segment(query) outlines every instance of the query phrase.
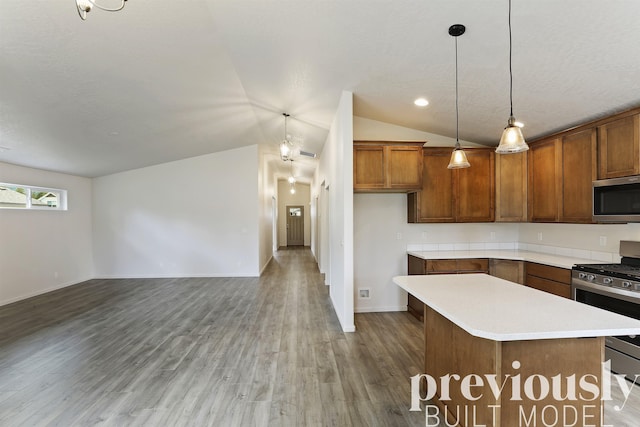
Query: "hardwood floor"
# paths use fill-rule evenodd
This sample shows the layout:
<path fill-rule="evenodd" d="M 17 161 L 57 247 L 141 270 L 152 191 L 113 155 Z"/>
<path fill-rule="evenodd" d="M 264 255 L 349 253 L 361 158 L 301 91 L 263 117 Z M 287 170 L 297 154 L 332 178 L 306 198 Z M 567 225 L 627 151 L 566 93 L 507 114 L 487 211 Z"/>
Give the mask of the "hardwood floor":
<path fill-rule="evenodd" d="M 320 274 L 308 249 L 280 249 L 261 278 L 223 278 L 94 280 L 0 308 L 0 426 L 261 426 L 425 426 L 424 412 L 410 412 L 410 376 L 422 372 L 422 325 L 407 313 L 356 314 L 357 333 L 342 334 Z M 636 425 L 640 399 L 636 390 L 623 412 L 635 423 L 614 426 Z"/>

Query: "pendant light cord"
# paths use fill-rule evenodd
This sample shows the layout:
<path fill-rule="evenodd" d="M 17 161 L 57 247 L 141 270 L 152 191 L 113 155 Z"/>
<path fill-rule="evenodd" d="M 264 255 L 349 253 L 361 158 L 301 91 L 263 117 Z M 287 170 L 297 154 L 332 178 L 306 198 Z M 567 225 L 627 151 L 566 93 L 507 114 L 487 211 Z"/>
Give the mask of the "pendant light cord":
<path fill-rule="evenodd" d="M 511 0 L 509 0 L 508 17 L 509 41 L 509 63 L 510 85 L 510 117 L 514 116 L 513 115 L 513 84 L 512 61 L 512 39 L 511 16 Z"/>
<path fill-rule="evenodd" d="M 454 37 L 455 41 L 455 98 L 456 104 L 455 102 L 456 116 L 456 146 L 459 147 L 459 129 L 458 118 L 459 114 L 458 105 L 458 54 L 457 37 Z"/>

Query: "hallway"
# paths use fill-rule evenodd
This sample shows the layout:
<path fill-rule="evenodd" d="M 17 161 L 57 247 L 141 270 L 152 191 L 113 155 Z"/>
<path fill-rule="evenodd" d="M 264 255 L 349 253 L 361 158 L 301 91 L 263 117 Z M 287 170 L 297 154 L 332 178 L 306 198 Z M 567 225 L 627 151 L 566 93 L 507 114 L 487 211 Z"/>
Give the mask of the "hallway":
<path fill-rule="evenodd" d="M 261 278 L 209 278 L 93 280 L 0 308 L 0 426 L 127 426 L 132 425 L 155 426 L 242 426 L 255 425 L 284 426 L 389 426 L 424 425 L 424 413 L 409 413 L 410 377 L 421 371 L 422 326 L 404 312 L 356 315 L 357 333 L 343 334 L 313 258 L 307 247 L 279 250 Z"/>

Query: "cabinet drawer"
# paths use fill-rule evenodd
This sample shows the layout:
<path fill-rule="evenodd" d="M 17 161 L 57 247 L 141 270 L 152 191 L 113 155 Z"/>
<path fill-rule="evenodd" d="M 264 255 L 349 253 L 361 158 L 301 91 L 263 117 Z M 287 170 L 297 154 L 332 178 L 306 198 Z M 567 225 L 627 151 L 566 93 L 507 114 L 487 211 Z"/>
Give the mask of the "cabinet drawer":
<path fill-rule="evenodd" d="M 570 299 L 571 297 L 571 286 L 568 284 L 558 282 L 534 276 L 527 275 L 526 280 L 526 284 L 527 286 Z"/>
<path fill-rule="evenodd" d="M 526 266 L 526 276 L 535 276 L 570 285 L 571 281 L 571 270 L 566 269 L 562 268 L 533 263 L 528 262 Z"/>

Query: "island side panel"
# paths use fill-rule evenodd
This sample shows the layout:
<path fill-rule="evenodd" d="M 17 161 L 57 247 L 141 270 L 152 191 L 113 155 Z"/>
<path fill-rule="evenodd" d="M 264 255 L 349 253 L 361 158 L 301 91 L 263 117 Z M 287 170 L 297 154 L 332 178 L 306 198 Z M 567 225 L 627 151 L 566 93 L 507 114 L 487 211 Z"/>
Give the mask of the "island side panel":
<path fill-rule="evenodd" d="M 425 372 L 436 379 L 449 374 L 457 374 L 462 378 L 471 374 L 483 375 L 496 373 L 500 363 L 500 345 L 495 341 L 474 337 L 429 307 L 425 305 Z M 491 408 L 499 403 L 488 389 L 479 389 L 477 394 L 483 394 L 481 399 L 474 401 L 468 401 L 461 393 L 460 381 L 451 380 L 450 399 L 444 399 L 440 385 L 433 401 L 440 409 L 440 414 L 447 414 L 447 420 L 450 425 L 458 425 L 465 427 L 472 425 L 500 425 L 500 413 Z"/>
<path fill-rule="evenodd" d="M 552 394 L 552 386 L 546 399 L 531 401 L 522 396 L 526 400 L 520 401 L 510 400 L 512 393 L 512 383 L 508 382 L 502 394 L 501 408 L 503 425 L 524 425 L 522 417 L 525 413 L 527 420 L 534 416 L 538 425 L 543 425 L 543 415 L 548 423 L 554 419 L 555 414 L 559 415 L 558 425 L 582 425 L 601 426 L 603 406 L 599 395 L 591 400 L 592 394 L 581 390 L 579 381 L 589 375 L 589 382 L 597 383 L 599 388 L 602 383 L 602 363 L 604 359 L 604 337 L 590 338 L 555 339 L 526 341 L 511 341 L 502 343 L 502 375 L 514 376 L 520 374 L 523 390 L 525 379 L 540 374 L 551 383 L 554 376 L 560 375 L 563 381 L 561 398 L 566 396 L 567 386 L 566 379 L 572 375 L 576 378 L 577 400 L 555 400 Z M 536 399 L 541 396 L 540 381 L 536 380 L 531 382 Z M 519 361 L 521 366 L 517 369 L 513 368 L 512 361 Z M 584 399 L 580 399 L 578 394 L 582 391 Z M 577 413 L 577 420 L 573 419 Z"/>

